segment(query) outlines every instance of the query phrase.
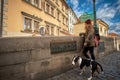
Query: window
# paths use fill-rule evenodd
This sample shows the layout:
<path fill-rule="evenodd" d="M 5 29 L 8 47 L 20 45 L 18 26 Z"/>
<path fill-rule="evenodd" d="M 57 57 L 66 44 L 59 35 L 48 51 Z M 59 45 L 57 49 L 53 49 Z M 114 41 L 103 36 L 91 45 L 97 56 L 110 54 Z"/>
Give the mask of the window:
<path fill-rule="evenodd" d="M 4 3 L 7 4 L 8 4 L 8 0 L 4 0 Z"/>
<path fill-rule="evenodd" d="M 59 21 L 59 19 L 60 14 L 58 10 L 57 12 L 57 18 Z"/>
<path fill-rule="evenodd" d="M 34 5 L 37 7 L 39 7 L 39 0 L 34 0 Z"/>
<path fill-rule="evenodd" d="M 38 21 L 34 21 L 34 32 L 39 32 L 39 22 Z"/>
<path fill-rule="evenodd" d="M 32 30 L 31 27 L 31 19 L 27 18 L 24 18 L 24 30 L 27 31 L 31 31 Z"/>
<path fill-rule="evenodd" d="M 58 37 L 59 35 L 59 29 L 58 27 L 57 31 Z"/>
<path fill-rule="evenodd" d="M 51 7 L 51 15 L 55 16 L 54 15 L 54 9 L 55 8 Z"/>
<path fill-rule="evenodd" d="M 64 23 L 64 15 L 63 17 L 63 25 Z"/>
<path fill-rule="evenodd" d="M 106 29 L 104 29 L 104 34 L 106 34 Z"/>
<path fill-rule="evenodd" d="M 68 25 L 68 19 L 66 17 L 66 25 Z"/>
<path fill-rule="evenodd" d="M 62 10 L 65 11 L 65 7 L 66 6 L 62 5 Z"/>
<path fill-rule="evenodd" d="M 26 0 L 24 1 L 31 2 L 31 0 L 30 0 Z"/>
<path fill-rule="evenodd" d="M 45 4 L 45 12 L 46 12 L 53 17 L 54 17 L 54 7 L 50 4 L 47 2 Z"/>
<path fill-rule="evenodd" d="M 50 13 L 48 12 L 50 11 L 49 8 L 50 6 L 47 2 L 46 4 L 46 12 Z"/>
<path fill-rule="evenodd" d="M 41 0 L 23 0 L 25 1 L 34 7 L 41 9 Z"/>
<path fill-rule="evenodd" d="M 51 27 L 51 35 L 54 35 L 54 27 Z"/>

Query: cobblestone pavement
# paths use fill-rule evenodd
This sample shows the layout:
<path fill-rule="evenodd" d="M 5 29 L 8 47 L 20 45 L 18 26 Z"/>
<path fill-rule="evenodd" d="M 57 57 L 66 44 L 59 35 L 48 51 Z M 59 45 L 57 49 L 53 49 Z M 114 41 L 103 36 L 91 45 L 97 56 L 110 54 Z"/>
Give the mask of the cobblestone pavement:
<path fill-rule="evenodd" d="M 110 53 L 112 54 L 105 56 L 107 57 L 104 57 L 97 61 L 103 66 L 104 72 L 104 74 L 97 74 L 96 72 L 96 74 L 93 78 L 92 80 L 120 80 L 120 52 L 113 52 L 115 53 Z M 48 79 L 46 80 L 87 80 L 88 77 L 89 79 L 90 74 L 90 70 L 88 69 L 81 75 L 79 75 L 80 71 L 79 68 L 75 68 L 75 69 L 69 71 L 65 73 L 63 73 L 61 74 Z"/>

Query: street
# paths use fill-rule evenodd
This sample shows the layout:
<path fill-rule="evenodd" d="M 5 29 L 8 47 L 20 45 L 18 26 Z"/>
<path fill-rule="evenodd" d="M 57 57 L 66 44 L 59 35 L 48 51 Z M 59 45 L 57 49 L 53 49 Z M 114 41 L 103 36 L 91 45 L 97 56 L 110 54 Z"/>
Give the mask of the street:
<path fill-rule="evenodd" d="M 104 72 L 104 74 L 96 74 L 93 78 L 92 80 L 120 80 L 120 52 L 114 52 L 110 54 L 105 57 L 104 57 L 99 60 L 96 60 L 103 66 Z M 90 75 L 90 71 L 88 68 L 87 71 L 86 71 L 81 75 L 79 75 L 80 71 L 79 68 L 76 68 L 74 69 L 59 75 L 53 77 L 46 80 L 87 80 L 87 77 L 88 79 Z"/>

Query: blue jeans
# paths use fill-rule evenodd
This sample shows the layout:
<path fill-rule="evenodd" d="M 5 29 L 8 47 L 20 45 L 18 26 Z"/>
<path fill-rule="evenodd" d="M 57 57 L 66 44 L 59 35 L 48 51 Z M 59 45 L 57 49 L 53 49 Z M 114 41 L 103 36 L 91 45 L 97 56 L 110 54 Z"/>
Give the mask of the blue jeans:
<path fill-rule="evenodd" d="M 88 50 L 90 54 L 92 59 L 95 60 L 94 51 L 94 47 L 85 47 L 83 51 L 83 54 L 86 58 L 90 58 L 87 53 L 88 53 Z"/>

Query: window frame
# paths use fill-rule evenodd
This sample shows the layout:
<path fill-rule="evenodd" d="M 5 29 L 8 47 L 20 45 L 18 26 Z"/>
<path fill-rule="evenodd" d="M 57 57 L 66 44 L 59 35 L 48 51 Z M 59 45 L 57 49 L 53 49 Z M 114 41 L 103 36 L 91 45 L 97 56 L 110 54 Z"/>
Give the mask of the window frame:
<path fill-rule="evenodd" d="M 60 20 L 60 13 L 57 9 L 57 20 L 61 21 Z"/>
<path fill-rule="evenodd" d="M 27 31 L 27 32 L 32 32 L 32 19 L 24 16 L 24 24 L 23 25 L 24 25 L 24 31 Z M 30 20 L 30 29 L 28 28 L 29 26 L 28 26 L 28 20 Z M 26 23 L 27 20 L 27 23 Z M 27 24 L 27 25 L 26 25 Z"/>
<path fill-rule="evenodd" d="M 54 27 L 52 25 L 51 30 L 51 35 L 54 35 Z"/>
<path fill-rule="evenodd" d="M 54 9 L 51 5 L 51 15 L 54 16 Z"/>
<path fill-rule="evenodd" d="M 33 28 L 34 26 L 34 32 L 39 32 L 39 26 L 40 22 L 36 20 L 32 20 L 34 21 L 33 25 L 34 24 Z M 37 28 L 36 26 L 35 22 L 36 24 L 37 22 Z"/>
<path fill-rule="evenodd" d="M 45 2 L 45 12 L 49 13 L 50 11 L 50 4 L 47 2 Z"/>
<path fill-rule="evenodd" d="M 34 7 L 40 10 L 42 10 L 42 0 L 38 0 L 38 2 L 34 2 L 37 0 L 22 0 Z"/>

